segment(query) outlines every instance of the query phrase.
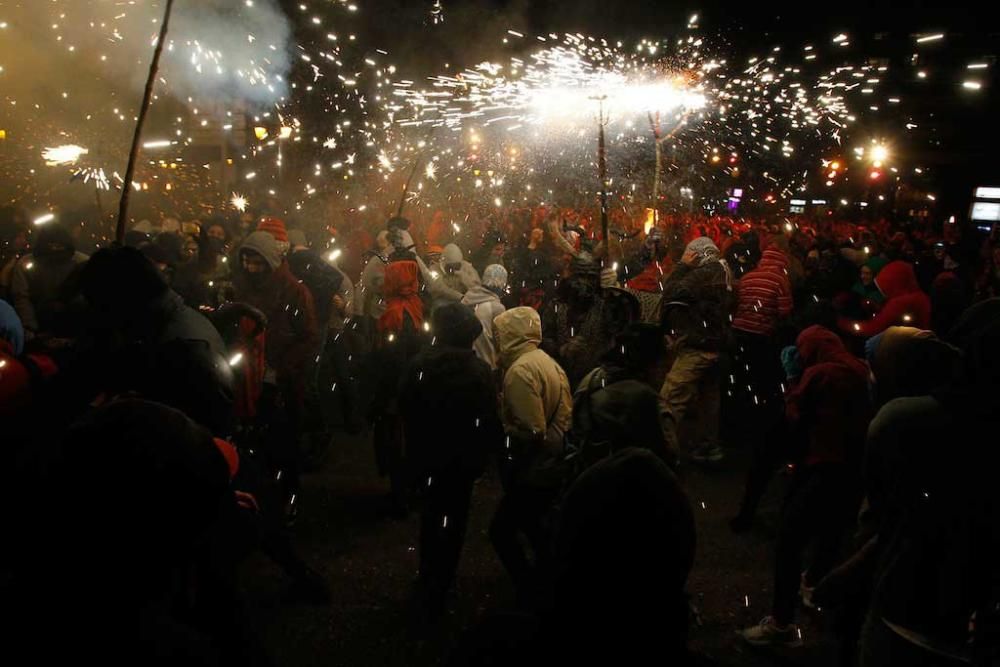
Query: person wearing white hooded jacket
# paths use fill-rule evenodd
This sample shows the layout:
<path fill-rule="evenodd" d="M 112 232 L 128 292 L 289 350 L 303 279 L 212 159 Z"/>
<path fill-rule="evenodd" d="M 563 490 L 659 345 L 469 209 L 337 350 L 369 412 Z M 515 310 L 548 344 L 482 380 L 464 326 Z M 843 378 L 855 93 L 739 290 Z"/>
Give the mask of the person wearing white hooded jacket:
<path fill-rule="evenodd" d="M 485 268 L 481 285 L 478 282 L 467 290 L 462 299 L 462 304 L 472 307 L 483 328 L 482 332 L 473 344 L 473 349 L 477 357 L 486 362 L 494 372 L 498 366 L 498 354 L 493 323 L 496 317 L 505 312 L 506 308 L 501 303 L 500 296 L 506 289 L 508 274 L 503 266 L 495 264 Z"/>
<path fill-rule="evenodd" d="M 461 249 L 454 243 L 446 245 L 442 253 L 441 261 L 428 268 L 422 261 L 418 261 L 425 283 L 429 289 L 432 300 L 432 307 L 436 308 L 447 303 L 461 302 L 465 293 L 471 288 L 481 283 L 478 273 L 469 261 L 465 261 Z"/>

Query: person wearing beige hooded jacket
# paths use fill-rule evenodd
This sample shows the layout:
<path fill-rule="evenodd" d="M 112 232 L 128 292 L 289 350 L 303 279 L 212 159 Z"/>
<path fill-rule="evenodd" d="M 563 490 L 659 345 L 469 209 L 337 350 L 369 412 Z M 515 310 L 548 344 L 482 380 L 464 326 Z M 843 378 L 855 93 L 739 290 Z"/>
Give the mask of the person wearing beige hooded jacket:
<path fill-rule="evenodd" d="M 539 348 L 541 341 L 541 322 L 537 311 L 527 307 L 518 307 L 501 314 L 494 320 L 499 348 L 501 367 L 505 369 L 501 416 L 507 436 L 502 465 L 505 494 L 498 507 L 490 528 L 491 539 L 501 561 L 510 574 L 520 594 L 532 594 L 549 555 L 543 521 L 558 493 L 562 480 L 559 465 L 563 456 L 563 436 L 570 426 L 572 418 L 572 400 L 567 375 L 552 358 Z M 527 537 L 535 553 L 534 564 L 529 560 L 517 537 L 522 533 Z"/>

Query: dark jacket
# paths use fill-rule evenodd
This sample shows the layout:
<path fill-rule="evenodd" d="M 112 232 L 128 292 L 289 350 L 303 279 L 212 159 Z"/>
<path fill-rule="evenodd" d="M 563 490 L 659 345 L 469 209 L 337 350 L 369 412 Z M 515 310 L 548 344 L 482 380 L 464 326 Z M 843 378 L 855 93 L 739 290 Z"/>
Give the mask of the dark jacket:
<path fill-rule="evenodd" d="M 720 261 L 711 261 L 696 267 L 679 264 L 665 281 L 663 287 L 662 310 L 663 323 L 668 333 L 679 338 L 679 343 L 692 348 L 712 352 L 718 351 L 724 343 L 729 331 L 729 318 L 731 310 L 731 293 L 727 286 L 727 274 Z"/>
<path fill-rule="evenodd" d="M 319 253 L 309 249 L 292 252 L 288 257 L 288 264 L 292 274 L 304 284 L 312 296 L 314 302 L 318 326 L 323 330 L 329 326 L 332 308 L 332 299 L 338 292 L 343 281 L 343 274 L 324 260 Z"/>
<path fill-rule="evenodd" d="M 848 333 L 868 338 L 877 334 L 894 325 L 912 326 L 926 330 L 931 324 L 931 305 L 929 297 L 921 291 L 912 265 L 902 261 L 894 261 L 885 266 L 875 279 L 876 284 L 887 299 L 879 313 L 873 319 L 856 323 L 842 318 L 840 324 L 842 329 Z"/>
<path fill-rule="evenodd" d="M 500 450 L 503 438 L 503 429 L 498 416 L 498 403 L 491 369 L 471 350 L 439 344 L 422 351 L 410 363 L 402 379 L 400 390 L 400 411 L 403 417 L 408 453 L 418 472 L 425 475 L 444 473 L 478 476 L 483 472 L 489 455 Z"/>

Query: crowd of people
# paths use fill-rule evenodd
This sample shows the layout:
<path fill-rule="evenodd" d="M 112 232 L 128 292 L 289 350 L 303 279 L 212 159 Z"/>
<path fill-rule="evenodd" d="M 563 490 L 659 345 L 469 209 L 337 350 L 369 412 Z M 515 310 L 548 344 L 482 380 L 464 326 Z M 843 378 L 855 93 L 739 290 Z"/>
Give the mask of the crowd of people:
<path fill-rule="evenodd" d="M 386 521 L 419 511 L 419 573 L 413 589 L 414 625 L 426 630 L 445 615 L 463 547 L 474 485 L 485 474 L 498 474 L 503 489 L 488 534 L 526 614 L 491 617 L 470 631 L 452 661 L 460 665 L 510 664 L 540 657 L 621 660 L 623 653 L 685 664 L 691 613 L 685 585 L 695 557 L 695 523 L 686 490 L 685 468 L 713 470 L 736 448 L 753 451 L 742 499 L 729 524 L 737 535 L 753 527 L 759 504 L 778 470 L 791 471 L 775 547 L 772 613 L 740 633 L 751 646 L 799 646 L 798 611 L 821 608 L 836 616 L 842 665 L 991 665 L 1000 660 L 1000 535 L 992 475 L 998 461 L 986 438 L 1000 415 L 1000 245 L 961 225 L 856 224 L 828 219 L 754 219 L 664 214 L 651 225 L 616 219 L 606 240 L 582 215 L 543 209 L 519 211 L 475 225 L 392 218 L 374 228 L 295 230 L 275 215 L 134 224 L 121 242 L 83 254 L 73 230 L 52 222 L 33 228 L 13 207 L 0 215 L 0 414 L 4 418 L 6 519 L 11 540 L 0 565 L 12 641 L 43 659 L 85 654 L 140 664 L 271 664 L 246 620 L 239 564 L 258 550 L 287 572 L 295 596 L 318 604 L 328 600 L 328 586 L 295 547 L 301 476 L 320 467 L 338 432 L 370 433 L 378 470 L 387 480 Z M 54 626 L 61 641 L 45 641 Z"/>

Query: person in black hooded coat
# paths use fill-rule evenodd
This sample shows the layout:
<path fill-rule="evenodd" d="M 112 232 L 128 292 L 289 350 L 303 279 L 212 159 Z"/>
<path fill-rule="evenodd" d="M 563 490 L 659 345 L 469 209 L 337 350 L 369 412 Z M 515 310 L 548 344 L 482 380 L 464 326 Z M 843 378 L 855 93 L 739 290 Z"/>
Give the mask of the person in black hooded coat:
<path fill-rule="evenodd" d="M 436 343 L 418 354 L 411 362 L 402 380 L 399 400 L 410 462 L 419 491 L 423 494 L 420 541 L 420 569 L 417 585 L 417 600 L 424 611 L 434 616 L 444 612 L 447 594 L 456 572 L 464 537 L 474 481 L 483 473 L 490 453 L 499 450 L 503 439 L 492 372 L 486 363 L 476 357 L 471 347 L 483 328 L 470 307 L 454 303 L 439 307 L 433 314 L 433 329 L 436 333 Z"/>

